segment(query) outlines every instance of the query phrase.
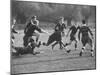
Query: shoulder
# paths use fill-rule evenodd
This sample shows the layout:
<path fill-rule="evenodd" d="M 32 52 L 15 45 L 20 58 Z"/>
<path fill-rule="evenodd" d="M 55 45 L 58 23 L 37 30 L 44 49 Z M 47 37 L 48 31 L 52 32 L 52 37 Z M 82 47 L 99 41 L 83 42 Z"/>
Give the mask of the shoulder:
<path fill-rule="evenodd" d="M 72 26 L 69 28 L 72 29 L 76 27 Z"/>
<path fill-rule="evenodd" d="M 80 29 L 82 27 L 78 26 L 77 29 Z"/>

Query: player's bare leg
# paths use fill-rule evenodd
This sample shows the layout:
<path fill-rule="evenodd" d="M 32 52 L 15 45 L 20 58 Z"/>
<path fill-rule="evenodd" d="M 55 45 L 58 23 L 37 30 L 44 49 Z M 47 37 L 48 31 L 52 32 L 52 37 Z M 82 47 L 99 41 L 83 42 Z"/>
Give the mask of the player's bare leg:
<path fill-rule="evenodd" d="M 38 33 L 34 33 L 33 36 L 36 36 L 36 43 L 37 43 L 40 36 Z"/>
<path fill-rule="evenodd" d="M 91 56 L 94 56 L 94 44 L 90 38 L 89 40 L 89 44 L 91 47 Z"/>
<path fill-rule="evenodd" d="M 77 40 L 75 40 L 75 51 L 77 47 Z"/>
<path fill-rule="evenodd" d="M 83 45 L 82 49 L 79 55 L 82 56 L 83 51 L 84 52 L 86 44 L 87 44 L 87 40 L 86 42 L 84 38 L 81 39 L 83 40 L 81 40 Z"/>
<path fill-rule="evenodd" d="M 59 43 L 57 40 L 52 46 L 52 51 L 53 49 L 55 46 L 55 45 Z"/>

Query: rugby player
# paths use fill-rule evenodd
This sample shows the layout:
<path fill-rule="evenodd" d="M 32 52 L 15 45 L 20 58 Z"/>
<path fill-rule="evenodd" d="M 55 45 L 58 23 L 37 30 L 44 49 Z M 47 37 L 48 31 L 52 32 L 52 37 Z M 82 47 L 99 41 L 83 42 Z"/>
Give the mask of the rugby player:
<path fill-rule="evenodd" d="M 70 32 L 70 42 L 65 44 L 66 45 L 64 46 L 71 45 L 72 42 L 75 41 L 75 51 L 77 47 L 77 45 L 76 34 L 78 30 L 79 29 L 80 29 L 79 25 L 77 28 L 76 24 L 73 24 L 69 29 L 67 35 L 66 36 L 67 38 Z"/>
<path fill-rule="evenodd" d="M 36 16 L 33 16 L 30 22 L 30 24 L 29 22 L 24 31 L 25 35 L 24 34 L 23 41 L 24 41 L 23 44 L 25 47 L 28 45 L 28 39 L 33 36 L 36 36 L 36 41 L 37 43 L 40 35 L 34 31 L 36 30 L 40 33 L 49 33 L 40 28 L 39 28 L 38 24 L 39 26 L 39 22 L 36 18 Z"/>
<path fill-rule="evenodd" d="M 64 35 L 64 28 L 66 28 L 65 24 L 63 23 L 63 20 L 64 18 L 62 17 L 62 18 L 60 18 L 59 22 L 57 23 L 57 25 L 55 26 L 55 30 L 54 33 L 50 35 L 48 40 L 47 43 L 43 43 L 43 45 L 49 46 L 51 43 L 55 42 L 54 44 L 52 45 L 52 50 L 56 44 L 60 44 L 60 49 L 62 49 L 62 45 L 64 45 L 62 41 L 62 35 Z M 56 41 L 56 42 L 55 41 Z"/>
<path fill-rule="evenodd" d="M 14 18 L 13 23 L 11 27 L 11 39 L 12 45 L 14 42 L 14 38 L 15 40 L 14 34 L 18 34 L 18 32 L 14 29 L 16 21 Z"/>
<path fill-rule="evenodd" d="M 55 32 L 58 32 L 60 36 L 58 37 L 59 39 L 59 41 L 56 41 L 52 46 L 52 50 L 55 46 L 55 45 L 59 44 L 60 45 L 60 49 L 62 49 L 64 45 L 62 41 L 62 37 L 65 36 L 64 29 L 66 29 L 66 27 L 64 23 L 64 17 L 62 17 L 58 20 L 60 21 L 56 24 L 55 28 Z"/>
<path fill-rule="evenodd" d="M 94 56 L 93 52 L 94 50 L 94 45 L 92 41 L 93 37 L 93 34 L 89 27 L 87 25 L 85 21 L 86 20 L 82 20 L 82 26 L 80 28 L 78 36 L 78 37 L 80 41 L 80 34 L 82 34 L 81 41 L 83 45 L 81 52 L 80 51 L 80 55 L 81 57 L 83 52 L 84 52 L 86 44 L 89 44 L 90 45 L 92 49 L 91 50 L 91 56 Z M 90 38 L 88 33 L 90 33 L 92 37 L 92 39 Z"/>

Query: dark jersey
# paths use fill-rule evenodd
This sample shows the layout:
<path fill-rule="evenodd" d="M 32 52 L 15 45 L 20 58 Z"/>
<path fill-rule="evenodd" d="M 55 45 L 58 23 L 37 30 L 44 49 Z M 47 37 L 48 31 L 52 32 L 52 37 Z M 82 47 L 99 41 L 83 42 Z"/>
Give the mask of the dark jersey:
<path fill-rule="evenodd" d="M 90 37 L 89 36 L 88 32 L 90 32 L 91 35 L 93 35 L 90 29 L 88 29 L 90 28 L 86 26 L 82 26 L 81 28 L 80 26 L 80 30 L 78 36 L 79 40 L 80 38 L 80 33 L 82 33 L 82 37 L 86 38 Z"/>
<path fill-rule="evenodd" d="M 78 25 L 77 30 L 80 29 L 80 25 L 79 27 Z"/>
<path fill-rule="evenodd" d="M 86 26 L 82 26 L 80 29 L 79 33 L 82 33 L 82 36 L 88 36 L 88 32 L 90 32 L 91 35 L 93 35 L 90 29 L 88 29 L 90 28 Z"/>
<path fill-rule="evenodd" d="M 26 27 L 27 28 L 31 26 L 31 22 L 29 22 Z"/>
<path fill-rule="evenodd" d="M 65 29 L 66 27 L 64 23 L 61 25 L 58 23 L 55 27 L 55 31 L 59 31 L 63 32 L 64 31 L 64 27 Z"/>
<path fill-rule="evenodd" d="M 69 35 L 75 35 L 77 31 L 77 28 L 75 26 L 71 26 L 70 31 L 71 29 L 71 34 Z"/>
<path fill-rule="evenodd" d="M 37 22 L 38 21 L 33 21 L 33 25 L 34 23 L 36 26 Z"/>
<path fill-rule="evenodd" d="M 32 24 L 31 22 L 32 21 L 28 22 L 26 27 L 25 28 L 24 32 L 26 35 L 26 33 L 28 29 Z M 37 25 L 37 21 L 33 21 L 33 24 L 36 25 Z"/>
<path fill-rule="evenodd" d="M 41 32 L 41 30 L 38 26 L 34 25 L 30 25 L 32 26 L 29 26 L 26 32 L 26 35 L 31 36 L 32 36 L 32 35 L 34 32 L 36 30 L 40 32 Z"/>

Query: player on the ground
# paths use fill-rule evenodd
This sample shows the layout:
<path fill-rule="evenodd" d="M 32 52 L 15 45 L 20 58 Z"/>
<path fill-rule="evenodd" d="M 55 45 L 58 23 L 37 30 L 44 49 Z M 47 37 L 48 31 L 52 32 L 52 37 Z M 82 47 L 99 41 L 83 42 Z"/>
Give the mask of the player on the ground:
<path fill-rule="evenodd" d="M 25 35 L 23 38 L 23 45 L 26 47 L 28 44 L 28 39 L 33 36 L 36 36 L 36 41 L 37 43 L 40 35 L 34 31 L 36 30 L 41 33 L 47 33 L 47 32 L 40 28 L 39 28 L 38 24 L 39 26 L 39 22 L 36 18 L 36 16 L 33 16 L 30 22 L 30 24 L 29 22 L 24 31 Z"/>
<path fill-rule="evenodd" d="M 79 41 L 80 39 L 80 34 L 82 34 L 81 41 L 83 45 L 82 50 L 80 53 L 80 55 L 81 57 L 83 52 L 84 52 L 86 44 L 88 43 L 91 47 L 92 48 L 91 51 L 91 56 L 95 55 L 93 53 L 94 49 L 94 45 L 92 41 L 93 37 L 93 34 L 89 27 L 87 25 L 85 21 L 86 20 L 82 20 L 82 27 L 81 25 L 80 30 L 78 35 Z M 90 33 L 92 37 L 92 39 L 90 38 L 88 33 Z"/>

